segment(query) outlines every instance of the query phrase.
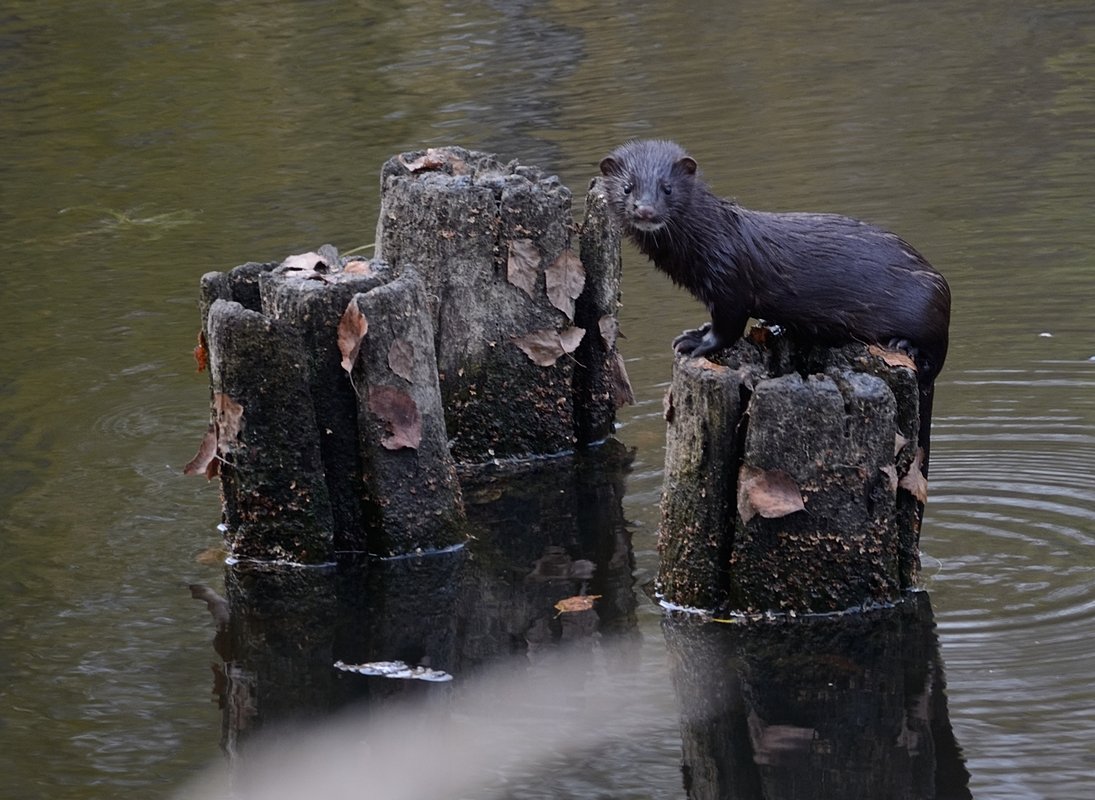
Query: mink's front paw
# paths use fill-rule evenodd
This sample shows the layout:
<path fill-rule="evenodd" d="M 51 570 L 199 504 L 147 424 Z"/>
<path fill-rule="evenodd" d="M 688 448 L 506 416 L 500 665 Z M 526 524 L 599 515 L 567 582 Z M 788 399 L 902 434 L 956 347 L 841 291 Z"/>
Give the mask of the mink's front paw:
<path fill-rule="evenodd" d="M 714 331 L 712 323 L 708 322 L 699 328 L 684 331 L 673 340 L 673 346 L 676 352 L 695 357 L 706 355 L 721 349 L 726 345 L 723 339 Z"/>

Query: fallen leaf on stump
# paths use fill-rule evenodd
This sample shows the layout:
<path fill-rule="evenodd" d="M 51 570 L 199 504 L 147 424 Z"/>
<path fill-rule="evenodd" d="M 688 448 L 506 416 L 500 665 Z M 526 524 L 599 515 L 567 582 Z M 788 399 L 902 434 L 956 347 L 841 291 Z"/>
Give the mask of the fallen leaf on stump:
<path fill-rule="evenodd" d="M 887 365 L 892 366 L 906 367 L 916 372 L 917 368 L 914 360 L 906 353 L 902 351 L 887 349 L 877 345 L 869 345 L 868 352 L 881 358 Z"/>
<path fill-rule="evenodd" d="M 193 351 L 194 357 L 197 364 L 197 372 L 202 373 L 208 366 L 208 356 L 209 356 L 207 343 L 204 331 L 199 331 L 198 338 L 198 342 Z"/>
<path fill-rule="evenodd" d="M 353 367 L 357 359 L 362 342 L 368 330 L 368 320 L 361 312 L 356 302 L 351 300 L 341 318 L 338 327 L 338 345 L 341 356 L 341 366 L 348 374 L 352 373 Z"/>
<path fill-rule="evenodd" d="M 414 173 L 429 170 L 437 170 L 450 165 L 454 174 L 458 175 L 466 173 L 466 165 L 464 161 L 448 151 L 437 148 L 428 148 L 424 154 L 409 162 L 400 157 L 400 163 L 410 172 Z"/>
<path fill-rule="evenodd" d="M 203 474 L 210 480 L 219 474 L 220 454 L 231 451 L 231 444 L 237 440 L 243 425 L 243 406 L 224 393 L 213 394 L 213 419 L 203 437 L 197 453 L 183 468 L 183 474 L 189 476 Z"/>
<path fill-rule="evenodd" d="M 898 431 L 895 435 L 894 455 L 896 456 L 904 447 L 909 441 L 909 439 L 905 437 Z"/>
<path fill-rule="evenodd" d="M 514 337 L 510 340 L 529 357 L 531 361 L 539 366 L 546 367 L 553 366 L 562 355 L 572 353 L 577 348 L 585 334 L 585 329 L 577 327 L 570 327 L 561 332 L 553 329 L 546 329 L 532 332 L 521 337 Z"/>
<path fill-rule="evenodd" d="M 585 611 L 592 609 L 595 600 L 603 596 L 601 595 L 583 595 L 579 596 L 574 596 L 561 600 L 554 604 L 554 608 L 561 613 L 571 613 Z"/>
<path fill-rule="evenodd" d="M 421 443 L 422 433 L 422 420 L 416 403 L 410 395 L 396 387 L 379 385 L 369 387 L 368 398 L 369 411 L 383 421 L 387 431 L 380 443 L 385 449 L 394 450 L 405 448 L 417 449 Z"/>
<path fill-rule="evenodd" d="M 398 338 L 391 343 L 388 354 L 388 365 L 391 371 L 408 382 L 412 382 L 414 358 L 414 349 L 412 344 L 406 340 Z"/>
<path fill-rule="evenodd" d="M 910 493 L 922 504 L 926 503 L 928 492 L 928 482 L 923 474 L 921 466 L 923 458 L 923 448 L 918 448 L 915 456 L 907 472 L 901 479 L 898 485 Z"/>
<path fill-rule="evenodd" d="M 545 271 L 546 292 L 552 305 L 564 313 L 568 319 L 574 321 L 575 301 L 582 293 L 586 278 L 586 272 L 578 256 L 571 250 L 567 248 Z"/>
<path fill-rule="evenodd" d="M 244 407 L 226 394 L 217 392 L 213 397 L 218 448 L 219 452 L 226 452 L 231 449 L 230 445 L 237 441 L 243 425 Z"/>
<path fill-rule="evenodd" d="M 780 518 L 805 509 L 800 489 L 793 479 L 786 473 L 781 470 L 765 470 L 753 467 L 743 466 L 739 474 L 738 512 L 744 522 L 748 523 L 754 516 L 759 515 L 767 519 Z"/>
<path fill-rule="evenodd" d="M 611 349 L 615 346 L 619 333 L 619 327 L 618 320 L 614 315 L 608 314 L 601 317 L 598 321 L 598 325 L 601 336 L 606 348 Z"/>
<path fill-rule="evenodd" d="M 217 433 L 214 425 L 210 424 L 203 437 L 197 453 L 183 468 L 183 475 L 190 476 L 204 474 L 210 480 L 219 474 L 219 463 L 216 457 L 217 453 Z"/>
<path fill-rule="evenodd" d="M 889 488 L 891 492 L 896 492 L 899 482 L 895 465 L 891 464 L 880 468 L 880 470 L 886 477 Z"/>
<path fill-rule="evenodd" d="M 635 398 L 622 355 L 617 350 L 609 368 L 609 380 L 614 406 L 617 410 L 625 405 L 631 405 L 635 403 Z"/>
<path fill-rule="evenodd" d="M 510 283 L 524 291 L 530 298 L 534 297 L 540 261 L 540 253 L 534 242 L 528 238 L 510 241 L 507 263 L 507 278 Z"/>
<path fill-rule="evenodd" d="M 359 274 L 368 277 L 374 276 L 375 271 L 370 261 L 360 259 L 349 261 L 342 270 L 344 274 Z"/>

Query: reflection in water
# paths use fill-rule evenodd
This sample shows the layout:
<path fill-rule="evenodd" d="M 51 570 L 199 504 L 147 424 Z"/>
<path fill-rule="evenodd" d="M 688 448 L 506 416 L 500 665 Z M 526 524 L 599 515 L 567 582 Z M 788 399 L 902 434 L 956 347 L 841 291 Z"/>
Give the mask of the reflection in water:
<path fill-rule="evenodd" d="M 478 534 L 472 546 L 434 555 L 348 561 L 333 569 L 268 569 L 252 563 L 228 566 L 229 618 L 225 624 L 223 599 L 204 587 L 190 587 L 219 623 L 215 685 L 223 715 L 223 740 L 236 797 L 291 798 L 355 792 L 372 797 L 491 797 L 589 797 L 602 791 L 576 785 L 601 771 L 625 773 L 629 767 L 608 755 L 617 744 L 650 735 L 650 694 L 667 689 L 664 677 L 646 678 L 639 663 L 631 544 L 622 515 L 623 476 L 631 457 L 611 442 L 592 456 L 552 460 L 521 472 L 465 476 L 465 496 Z M 931 609 L 926 593 L 915 593 L 896 607 L 842 617 L 804 618 L 796 622 L 729 625 L 685 619 L 665 619 L 684 753 L 683 773 L 671 795 L 735 800 L 848 797 L 964 798 L 968 777 L 950 727 Z M 335 664 L 395 661 L 456 675 L 452 683 L 399 680 L 342 671 Z M 332 732 L 299 738 L 300 723 L 348 706 L 356 710 Z M 194 797 L 227 796 L 215 783 L 192 790 Z M 594 760 L 578 782 L 572 772 L 583 755 Z M 597 598 L 594 603 L 567 603 L 577 597 Z"/>
<path fill-rule="evenodd" d="M 726 625 L 667 619 L 664 625 L 672 659 L 672 673 L 681 705 L 685 783 L 690 800 L 762 800 L 869 798 L 969 798 L 968 776 L 949 722 L 942 667 L 928 594 L 916 591 L 895 607 L 842 616 L 801 618 L 793 622 Z"/>

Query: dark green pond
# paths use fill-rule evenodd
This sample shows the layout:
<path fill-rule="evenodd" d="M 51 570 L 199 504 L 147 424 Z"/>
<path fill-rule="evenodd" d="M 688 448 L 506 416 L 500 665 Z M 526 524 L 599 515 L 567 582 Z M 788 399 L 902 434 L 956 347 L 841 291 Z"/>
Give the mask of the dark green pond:
<path fill-rule="evenodd" d="M 374 241 L 380 164 L 397 152 L 451 142 L 556 171 L 580 199 L 600 157 L 628 136 L 674 137 L 691 150 L 712 187 L 752 208 L 846 212 L 899 231 L 947 275 L 955 297 L 950 356 L 937 386 L 930 499 L 922 537 L 924 580 L 935 614 L 951 721 L 975 798 L 1095 797 L 1095 216 L 1095 6 L 1078 0 L 1022 5 L 986 2 L 713 4 L 694 2 L 285 3 L 11 2 L 0 9 L 0 227 L 8 273 L 0 306 L 0 798 L 167 797 L 220 758 L 222 715 L 211 695 L 212 624 L 187 584 L 223 585 L 223 566 L 198 559 L 220 540 L 217 486 L 180 475 L 206 427 L 209 384 L 194 369 L 198 278 L 249 260 L 274 260 L 330 242 L 345 250 Z M 638 403 L 621 411 L 620 439 L 637 451 L 622 500 L 638 585 L 653 576 L 664 439 L 661 399 L 670 374 L 670 338 L 702 320 L 703 310 L 629 249 L 624 263 L 623 347 Z M 682 797 L 681 738 L 659 609 L 637 590 L 629 665 L 632 734 L 555 765 L 555 782 L 509 785 L 510 797 Z"/>

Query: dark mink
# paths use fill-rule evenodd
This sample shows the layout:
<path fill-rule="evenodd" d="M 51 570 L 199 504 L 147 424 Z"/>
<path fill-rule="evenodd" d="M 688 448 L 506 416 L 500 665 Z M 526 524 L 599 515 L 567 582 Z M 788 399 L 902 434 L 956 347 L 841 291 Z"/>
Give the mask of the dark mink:
<path fill-rule="evenodd" d="M 946 280 L 916 249 L 895 234 L 858 220 L 832 213 L 776 213 L 750 210 L 713 194 L 699 176 L 696 161 L 674 141 L 642 140 L 623 144 L 600 162 L 610 208 L 629 239 L 678 285 L 685 287 L 707 307 L 712 321 L 698 329 L 686 331 L 674 340 L 675 350 L 698 357 L 728 346 L 740 337 L 750 316 L 778 324 L 793 332 L 832 343 L 859 341 L 903 349 L 911 354 L 918 368 L 923 466 L 926 475 L 934 381 L 944 363 L 948 346 L 950 291 Z"/>

